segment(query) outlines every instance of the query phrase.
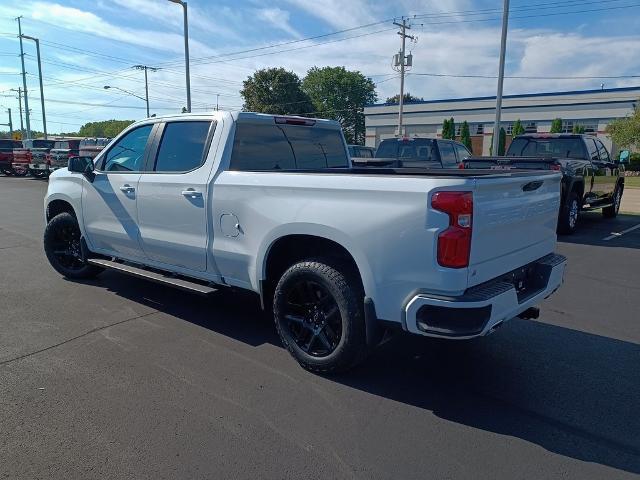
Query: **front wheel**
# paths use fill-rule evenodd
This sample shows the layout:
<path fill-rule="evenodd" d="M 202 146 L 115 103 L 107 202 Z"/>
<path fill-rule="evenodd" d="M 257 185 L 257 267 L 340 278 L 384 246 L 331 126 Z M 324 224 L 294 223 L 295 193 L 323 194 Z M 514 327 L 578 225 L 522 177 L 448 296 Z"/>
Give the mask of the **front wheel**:
<path fill-rule="evenodd" d="M 576 192 L 571 192 L 568 197 L 566 202 L 561 206 L 558 221 L 558 232 L 564 234 L 571 234 L 575 232 L 577 226 L 580 208 L 578 196 Z"/>
<path fill-rule="evenodd" d="M 367 351 L 363 304 L 364 295 L 358 276 L 347 267 L 330 261 L 320 259 L 303 261 L 293 265 L 283 274 L 276 288 L 274 298 L 274 316 L 277 330 L 284 345 L 303 368 L 318 373 L 333 373 L 346 370 L 364 359 Z"/>
<path fill-rule="evenodd" d="M 610 206 L 602 209 L 602 213 L 605 218 L 615 218 L 619 211 L 621 203 L 622 193 L 622 188 L 616 188 L 613 198 L 613 204 Z"/>
<path fill-rule="evenodd" d="M 18 177 L 23 177 L 27 175 L 29 173 L 28 168 L 19 167 L 15 167 L 13 170 L 14 175 Z"/>
<path fill-rule="evenodd" d="M 77 220 L 74 216 L 67 212 L 63 212 L 54 217 L 46 226 L 44 234 L 44 247 L 47 258 L 54 269 L 67 278 L 76 279 L 84 279 L 93 278 L 103 270 L 98 267 L 86 264 L 82 259 L 81 244 L 81 235 Z"/>
<path fill-rule="evenodd" d="M 2 172 L 3 173 L 7 176 L 9 176 L 13 174 L 13 171 L 10 169 L 3 169 Z"/>

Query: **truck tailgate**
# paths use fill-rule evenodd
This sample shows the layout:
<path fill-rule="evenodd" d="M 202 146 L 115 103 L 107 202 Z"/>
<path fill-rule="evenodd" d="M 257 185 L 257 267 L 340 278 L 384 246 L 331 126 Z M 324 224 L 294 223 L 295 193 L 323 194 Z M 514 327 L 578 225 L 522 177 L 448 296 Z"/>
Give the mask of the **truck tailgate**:
<path fill-rule="evenodd" d="M 556 240 L 556 230 L 560 199 L 560 188 L 561 174 L 546 172 L 535 175 L 514 172 L 512 175 L 489 178 L 478 178 L 475 185 L 473 207 L 473 226 L 469 267 L 468 286 L 474 286 L 525 265 L 554 251 Z"/>

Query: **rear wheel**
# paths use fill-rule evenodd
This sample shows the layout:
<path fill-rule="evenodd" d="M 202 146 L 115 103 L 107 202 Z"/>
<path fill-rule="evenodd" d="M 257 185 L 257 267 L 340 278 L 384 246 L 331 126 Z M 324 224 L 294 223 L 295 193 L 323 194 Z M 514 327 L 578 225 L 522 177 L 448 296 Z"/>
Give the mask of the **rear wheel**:
<path fill-rule="evenodd" d="M 85 279 L 92 278 L 100 273 L 102 269 L 85 263 L 82 258 L 81 245 L 81 233 L 76 218 L 69 213 L 63 212 L 56 216 L 47 224 L 44 235 L 44 247 L 47 258 L 54 269 L 67 278 L 78 279 Z"/>
<path fill-rule="evenodd" d="M 571 192 L 568 197 L 566 202 L 561 206 L 558 223 L 558 232 L 564 234 L 570 234 L 574 233 L 577 227 L 580 208 L 579 198 L 576 192 Z"/>
<path fill-rule="evenodd" d="M 7 176 L 8 176 L 12 175 L 13 171 L 10 169 L 3 169 L 2 172 L 3 173 Z"/>
<path fill-rule="evenodd" d="M 28 173 L 28 168 L 20 167 L 15 167 L 13 170 L 14 175 L 19 177 L 23 177 L 27 175 Z"/>
<path fill-rule="evenodd" d="M 613 204 L 610 206 L 602 209 L 602 213 L 605 218 L 615 218 L 619 211 L 621 203 L 622 193 L 622 188 L 616 187 L 613 198 Z"/>
<path fill-rule="evenodd" d="M 345 266 L 327 260 L 319 259 L 303 261 L 295 264 L 284 273 L 277 285 L 274 297 L 274 316 L 277 330 L 284 345 L 295 359 L 307 370 L 320 373 L 332 373 L 346 370 L 364 359 L 366 352 L 366 338 L 363 309 L 363 295 L 359 279 Z"/>

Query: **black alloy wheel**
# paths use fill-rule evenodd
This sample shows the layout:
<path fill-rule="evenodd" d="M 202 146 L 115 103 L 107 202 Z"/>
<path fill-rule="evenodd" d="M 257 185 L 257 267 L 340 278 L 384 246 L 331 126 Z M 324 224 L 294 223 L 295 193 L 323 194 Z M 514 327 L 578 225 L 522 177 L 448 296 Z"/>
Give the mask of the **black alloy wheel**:
<path fill-rule="evenodd" d="M 339 308 L 335 299 L 327 289 L 319 283 L 305 278 L 302 278 L 290 286 L 286 296 L 285 307 L 282 313 L 286 322 L 287 333 L 295 342 L 298 347 L 312 357 L 325 357 L 334 352 L 340 341 L 342 334 L 342 320 Z"/>

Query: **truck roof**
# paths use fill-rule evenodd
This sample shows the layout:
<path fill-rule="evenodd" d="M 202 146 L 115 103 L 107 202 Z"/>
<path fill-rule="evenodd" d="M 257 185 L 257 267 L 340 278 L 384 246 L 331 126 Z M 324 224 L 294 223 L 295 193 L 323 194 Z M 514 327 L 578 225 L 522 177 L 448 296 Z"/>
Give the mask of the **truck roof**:
<path fill-rule="evenodd" d="M 588 134 L 559 133 L 532 133 L 530 134 L 525 134 L 519 135 L 515 138 L 525 137 L 524 138 L 574 138 L 594 138 L 594 135 Z"/>
<path fill-rule="evenodd" d="M 275 118 L 286 120 L 286 119 L 294 120 L 305 121 L 324 128 L 335 129 L 341 129 L 340 123 L 334 120 L 307 117 L 292 115 L 284 115 L 270 114 L 251 112 L 211 111 L 213 112 L 191 113 L 181 113 L 162 115 L 138 121 L 135 124 L 158 120 L 166 120 L 171 119 L 175 120 L 189 118 L 213 118 L 221 113 L 230 115 L 234 121 L 257 123 L 268 122 L 273 122 Z M 285 120 L 281 123 L 287 123 Z"/>

